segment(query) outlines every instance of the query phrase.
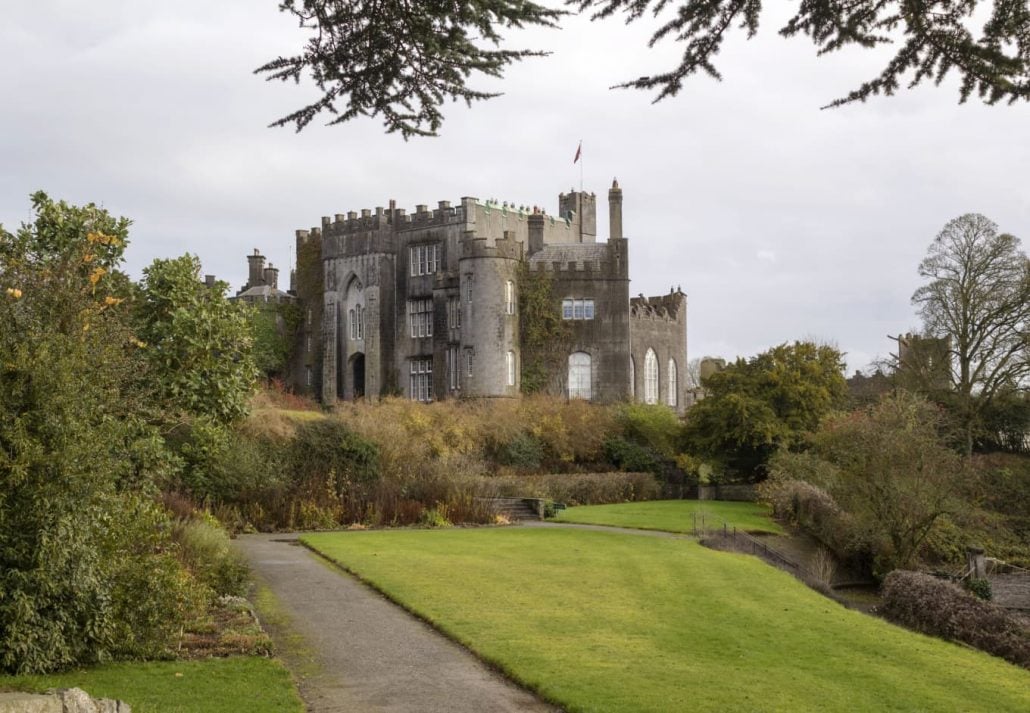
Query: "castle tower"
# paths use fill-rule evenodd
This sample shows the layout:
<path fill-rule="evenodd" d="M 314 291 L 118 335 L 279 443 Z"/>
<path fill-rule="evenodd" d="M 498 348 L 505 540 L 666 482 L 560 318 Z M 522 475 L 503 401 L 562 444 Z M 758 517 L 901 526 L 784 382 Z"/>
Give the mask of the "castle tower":
<path fill-rule="evenodd" d="M 622 191 L 617 181 L 613 179 L 612 186 L 609 191 L 609 240 L 617 240 L 623 238 L 622 205 Z"/>
<path fill-rule="evenodd" d="M 576 243 L 596 243 L 596 194 L 572 190 L 566 194 L 559 194 L 559 205 L 560 217 L 570 220 L 576 232 Z"/>
<path fill-rule="evenodd" d="M 463 394 L 467 396 L 490 397 L 516 397 L 520 388 L 520 357 L 518 341 L 517 286 L 517 271 L 521 256 L 521 246 L 508 231 L 490 247 L 486 238 L 478 238 L 470 231 L 461 241 L 462 253 L 459 261 L 460 297 L 463 313 L 461 336 L 461 361 Z"/>
<path fill-rule="evenodd" d="M 278 289 L 278 277 L 279 269 L 270 263 L 262 272 L 262 277 L 264 284 L 274 289 Z"/>
<path fill-rule="evenodd" d="M 255 248 L 252 255 L 247 256 L 249 273 L 247 288 L 260 286 L 264 284 L 264 279 L 265 257 L 260 254 L 259 250 Z"/>

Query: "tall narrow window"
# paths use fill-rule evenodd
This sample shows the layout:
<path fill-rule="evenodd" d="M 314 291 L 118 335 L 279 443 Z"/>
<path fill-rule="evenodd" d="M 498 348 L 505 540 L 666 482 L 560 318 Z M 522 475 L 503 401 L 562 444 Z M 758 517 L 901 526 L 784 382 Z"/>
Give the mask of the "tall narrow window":
<path fill-rule="evenodd" d="M 576 398 L 590 400 L 592 396 L 592 360 L 590 354 L 583 352 L 575 352 L 570 355 L 568 361 L 568 394 L 570 399 Z"/>
<path fill-rule="evenodd" d="M 450 346 L 446 352 L 447 358 L 447 362 L 448 384 L 451 391 L 460 391 L 460 367 L 459 346 Z"/>
<path fill-rule="evenodd" d="M 675 360 L 670 358 L 668 362 L 667 389 L 667 404 L 675 408 L 677 405 L 677 366 Z"/>
<path fill-rule="evenodd" d="M 473 273 L 467 273 L 465 277 L 465 284 L 466 300 L 469 304 L 472 302 L 473 282 Z"/>
<path fill-rule="evenodd" d="M 564 299 L 562 303 L 562 315 L 563 319 L 568 320 L 573 319 L 573 308 L 574 300 L 570 299 Z"/>
<path fill-rule="evenodd" d="M 470 348 L 465 350 L 466 374 L 467 377 L 472 377 L 473 373 L 473 360 L 474 354 L 473 350 Z"/>
<path fill-rule="evenodd" d="M 308 387 L 312 386 L 312 370 L 310 366 L 305 367 L 306 385 Z"/>
<path fill-rule="evenodd" d="M 433 333 L 433 300 L 427 299 L 408 300 L 409 330 L 412 338 L 432 337 Z"/>
<path fill-rule="evenodd" d="M 357 327 L 356 314 L 355 309 L 350 309 L 348 312 L 348 321 L 349 325 L 350 337 L 353 341 L 357 339 Z"/>
<path fill-rule="evenodd" d="M 357 328 L 357 340 L 363 340 L 364 338 L 365 308 L 359 304 L 356 308 Z"/>
<path fill-rule="evenodd" d="M 635 364 L 634 360 L 632 356 L 630 356 L 629 369 L 629 389 L 630 399 L 635 401 Z"/>
<path fill-rule="evenodd" d="M 644 402 L 650 404 L 657 404 L 659 392 L 659 374 L 658 361 L 655 353 L 653 349 L 649 348 L 646 353 L 645 358 L 644 371 Z"/>
<path fill-rule="evenodd" d="M 409 398 L 414 401 L 428 402 L 432 400 L 432 358 L 417 358 L 410 361 L 409 384 Z"/>
<path fill-rule="evenodd" d="M 514 351 L 508 351 L 506 354 L 507 378 L 507 386 L 515 386 L 516 382 L 516 360 Z"/>
<path fill-rule="evenodd" d="M 515 289 L 514 282 L 509 280 L 505 284 L 505 313 L 509 315 L 515 314 Z"/>

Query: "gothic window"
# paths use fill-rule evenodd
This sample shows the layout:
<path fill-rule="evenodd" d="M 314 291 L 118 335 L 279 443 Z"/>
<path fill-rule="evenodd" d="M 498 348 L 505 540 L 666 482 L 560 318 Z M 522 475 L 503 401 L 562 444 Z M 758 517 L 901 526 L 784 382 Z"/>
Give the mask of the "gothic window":
<path fill-rule="evenodd" d="M 460 297 L 452 297 L 448 299 L 448 328 L 452 330 L 457 330 L 461 328 L 461 312 Z"/>
<path fill-rule="evenodd" d="M 507 380 L 507 386 L 515 386 L 516 382 L 516 359 L 514 351 L 509 350 L 506 354 Z"/>
<path fill-rule="evenodd" d="M 350 334 L 350 339 L 355 340 L 357 339 L 357 326 L 356 313 L 355 309 L 350 309 L 348 313 L 348 319 Z"/>
<path fill-rule="evenodd" d="M 565 298 L 562 303 L 562 318 L 566 320 L 593 320 L 595 313 L 594 299 Z"/>
<path fill-rule="evenodd" d="M 414 338 L 431 337 L 433 333 L 433 303 L 432 299 L 408 300 L 408 309 L 410 336 Z"/>
<path fill-rule="evenodd" d="M 514 282 L 509 280 L 505 284 L 505 313 L 509 315 L 515 314 L 515 289 Z"/>
<path fill-rule="evenodd" d="M 460 391 L 460 367 L 459 346 L 449 346 L 446 353 L 447 363 L 448 386 L 451 391 Z"/>
<path fill-rule="evenodd" d="M 364 338 L 365 309 L 362 305 L 358 305 L 355 309 L 356 313 L 357 331 L 357 340 L 363 340 Z"/>
<path fill-rule="evenodd" d="M 667 404 L 675 408 L 677 405 L 677 366 L 675 360 L 670 358 L 668 362 L 667 389 Z"/>
<path fill-rule="evenodd" d="M 429 245 L 419 245 L 409 247 L 410 276 L 416 276 L 434 274 L 439 270 L 440 247 L 437 243 Z"/>
<path fill-rule="evenodd" d="M 644 401 L 648 404 L 657 404 L 659 393 L 659 374 L 658 361 L 655 353 L 653 349 L 649 348 L 646 353 L 645 358 L 644 371 Z"/>
<path fill-rule="evenodd" d="M 592 399 L 592 360 L 590 354 L 583 352 L 576 352 L 569 355 L 568 394 L 570 399 L 579 398 L 588 400 Z"/>
<path fill-rule="evenodd" d="M 417 358 L 410 361 L 409 385 L 409 398 L 413 401 L 428 402 L 432 400 L 432 358 Z"/>
<path fill-rule="evenodd" d="M 473 273 L 467 273 L 465 277 L 465 284 L 466 300 L 469 304 L 472 302 L 473 282 Z"/>
<path fill-rule="evenodd" d="M 630 356 L 629 369 L 629 389 L 630 399 L 633 400 L 635 399 L 635 364 L 634 360 L 632 356 Z"/>

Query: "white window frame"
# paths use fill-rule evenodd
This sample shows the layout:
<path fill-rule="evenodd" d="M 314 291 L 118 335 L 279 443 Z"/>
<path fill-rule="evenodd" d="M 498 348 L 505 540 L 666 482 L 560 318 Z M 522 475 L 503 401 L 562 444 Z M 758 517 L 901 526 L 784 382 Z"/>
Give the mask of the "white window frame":
<path fill-rule="evenodd" d="M 418 276 L 435 274 L 439 270 L 440 256 L 440 244 L 426 244 L 409 246 L 409 254 L 410 276 L 414 277 Z"/>
<path fill-rule="evenodd" d="M 668 360 L 667 387 L 667 404 L 671 407 L 675 408 L 678 404 L 677 384 L 678 382 L 677 365 L 675 359 L 671 358 Z"/>
<path fill-rule="evenodd" d="M 424 338 L 433 336 L 433 302 L 432 298 L 424 298 L 408 300 L 409 333 L 412 338 Z"/>
<path fill-rule="evenodd" d="M 588 401 L 592 399 L 592 356 L 587 352 L 578 351 L 570 354 L 568 360 L 568 399 L 583 399 Z"/>
<path fill-rule="evenodd" d="M 352 307 L 348 312 L 349 334 L 351 340 L 357 340 L 357 327 L 356 310 Z"/>
<path fill-rule="evenodd" d="M 458 346 L 449 346 L 446 353 L 447 361 L 448 384 L 450 391 L 460 391 L 460 351 Z"/>
<path fill-rule="evenodd" d="M 593 299 L 581 298 L 565 298 L 562 302 L 562 320 L 593 320 L 595 317 L 595 304 Z"/>
<path fill-rule="evenodd" d="M 516 386 L 516 359 L 514 351 L 510 350 L 506 352 L 507 382 L 507 386 Z"/>
<path fill-rule="evenodd" d="M 653 348 L 649 348 L 645 354 L 644 373 L 644 402 L 648 404 L 658 404 L 660 386 L 658 362 L 657 356 Z"/>
<path fill-rule="evenodd" d="M 409 360 L 409 400 L 429 403 L 432 399 L 432 373 L 433 361 L 432 357 L 420 357 Z"/>
<path fill-rule="evenodd" d="M 635 383 L 635 362 L 631 354 L 630 359 L 629 369 L 630 387 L 630 399 L 634 401 L 636 396 Z"/>
<path fill-rule="evenodd" d="M 505 284 L 505 313 L 508 315 L 515 315 L 515 290 L 514 281 L 508 280 Z"/>

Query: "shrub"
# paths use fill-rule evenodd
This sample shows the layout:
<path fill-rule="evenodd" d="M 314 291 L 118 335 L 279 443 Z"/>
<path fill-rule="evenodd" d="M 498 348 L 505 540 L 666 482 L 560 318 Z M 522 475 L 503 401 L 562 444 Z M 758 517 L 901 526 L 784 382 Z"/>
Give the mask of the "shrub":
<path fill-rule="evenodd" d="M 520 476 L 497 476 L 486 478 L 484 485 L 490 489 L 490 494 L 502 497 L 528 497 L 543 498 L 574 505 L 602 504 L 655 499 L 660 495 L 660 485 L 651 473 L 578 473 Z"/>
<path fill-rule="evenodd" d="M 648 472 L 654 474 L 662 472 L 662 464 L 660 458 L 649 448 L 626 440 L 620 437 L 611 437 L 604 442 L 604 449 L 605 459 L 623 471 L 632 472 Z"/>
<path fill-rule="evenodd" d="M 209 589 L 212 598 L 224 595 L 244 595 L 249 577 L 248 569 L 242 557 L 232 546 L 227 532 L 211 514 L 202 511 L 196 518 L 178 522 L 173 530 L 173 537 L 180 547 L 180 554 L 183 561 L 198 582 Z"/>
<path fill-rule="evenodd" d="M 522 470 L 531 471 L 539 468 L 544 457 L 544 450 L 540 440 L 530 434 L 519 433 L 501 449 L 498 459 L 501 464 L 515 467 Z"/>
<path fill-rule="evenodd" d="M 670 459 L 675 455 L 678 443 L 682 437 L 683 425 L 673 410 L 663 405 L 653 405 L 638 403 L 622 404 L 618 409 L 617 417 L 627 440 L 647 448 L 665 458 Z"/>
<path fill-rule="evenodd" d="M 982 600 L 988 601 L 992 599 L 993 593 L 990 580 L 985 578 L 970 578 L 964 582 L 967 590 Z"/>
<path fill-rule="evenodd" d="M 997 606 L 973 596 L 954 584 L 923 573 L 895 570 L 884 579 L 883 598 L 879 611 L 890 621 L 920 632 L 964 643 L 1024 667 L 1030 667 L 1030 632 L 1009 613 Z"/>

